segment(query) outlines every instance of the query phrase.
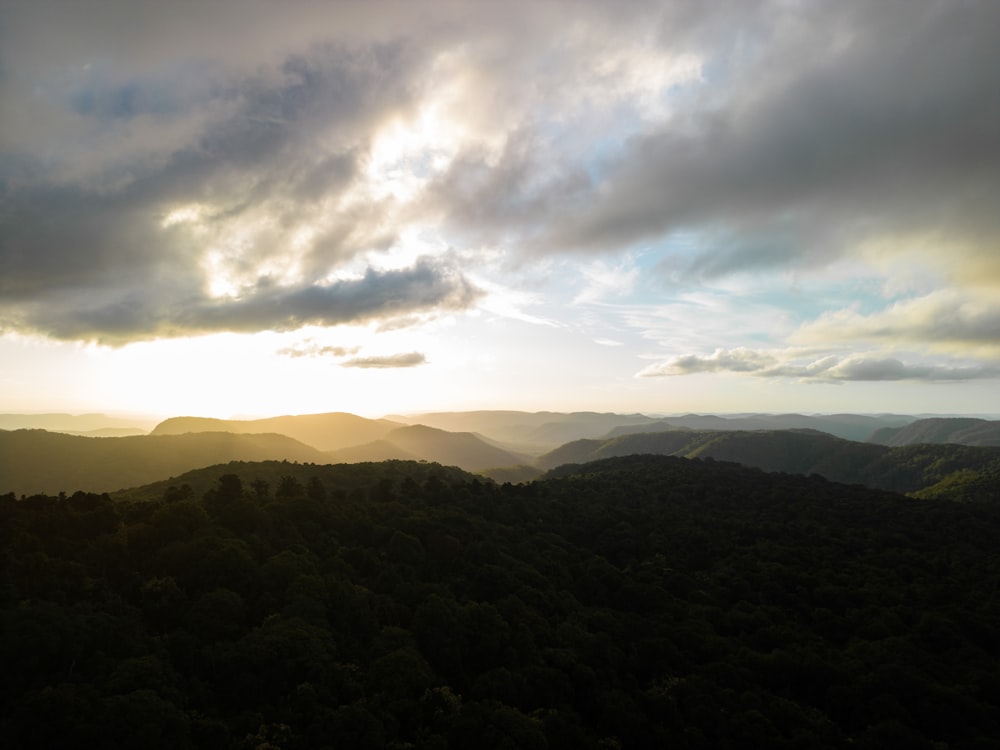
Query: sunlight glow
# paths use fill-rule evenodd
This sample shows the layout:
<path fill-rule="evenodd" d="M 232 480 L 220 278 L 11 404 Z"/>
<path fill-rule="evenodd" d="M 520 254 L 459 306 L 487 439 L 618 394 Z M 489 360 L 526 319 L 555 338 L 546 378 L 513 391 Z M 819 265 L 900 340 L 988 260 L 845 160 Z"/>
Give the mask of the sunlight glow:
<path fill-rule="evenodd" d="M 398 118 L 383 127 L 376 136 L 369 155 L 366 172 L 376 197 L 382 198 L 390 196 L 404 202 L 413 199 L 431 176 L 444 170 L 450 164 L 463 140 L 463 132 L 457 125 L 443 117 L 440 104 L 433 100 L 424 105 L 416 116 L 408 121 Z"/>
<path fill-rule="evenodd" d="M 234 298 L 238 296 L 239 290 L 237 285 L 228 273 L 225 255 L 217 250 L 211 250 L 205 254 L 202 260 L 202 266 L 205 274 L 207 294 L 214 299 L 229 298 Z"/>
<path fill-rule="evenodd" d="M 169 228 L 178 224 L 192 224 L 200 222 L 206 211 L 206 207 L 200 204 L 188 204 L 173 209 L 166 213 L 161 221 L 160 227 L 164 229 Z"/>

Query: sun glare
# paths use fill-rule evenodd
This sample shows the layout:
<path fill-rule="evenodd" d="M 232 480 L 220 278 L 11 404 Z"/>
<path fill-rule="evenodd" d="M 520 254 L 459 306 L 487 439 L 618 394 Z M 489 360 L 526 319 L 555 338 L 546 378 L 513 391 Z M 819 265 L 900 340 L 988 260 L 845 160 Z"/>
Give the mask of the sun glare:
<path fill-rule="evenodd" d="M 391 197 L 404 202 L 413 199 L 431 176 L 444 170 L 454 157 L 461 140 L 461 134 L 456 126 L 448 124 L 441 116 L 435 103 L 429 103 L 411 120 L 396 119 L 384 126 L 375 138 L 370 153 L 366 171 L 373 193 L 380 198 Z"/>
<path fill-rule="evenodd" d="M 412 200 L 431 177 L 446 170 L 460 151 L 475 136 L 469 129 L 469 120 L 460 116 L 458 110 L 467 99 L 469 81 L 454 73 L 462 67 L 455 55 L 441 55 L 435 65 L 431 77 L 436 81 L 451 80 L 449 85 L 437 85 L 427 95 L 418 110 L 409 116 L 398 116 L 388 122 L 375 134 L 369 154 L 366 172 L 373 194 L 377 197 L 391 197 L 404 202 Z"/>

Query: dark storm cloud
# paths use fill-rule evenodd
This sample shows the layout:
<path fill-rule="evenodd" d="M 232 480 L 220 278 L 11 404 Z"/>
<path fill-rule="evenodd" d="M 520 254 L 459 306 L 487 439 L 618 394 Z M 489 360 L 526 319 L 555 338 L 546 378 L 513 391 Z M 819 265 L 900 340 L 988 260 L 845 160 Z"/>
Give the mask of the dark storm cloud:
<path fill-rule="evenodd" d="M 278 286 L 263 281 L 252 291 L 238 298 L 214 298 L 189 293 L 171 295 L 168 290 L 153 287 L 145 293 L 140 290 L 113 290 L 115 297 L 105 298 L 88 294 L 52 296 L 21 306 L 20 318 L 10 327 L 42 332 L 59 339 L 95 341 L 112 345 L 160 337 L 171 337 L 225 331 L 240 332 L 293 330 L 309 325 L 326 326 L 362 322 L 438 310 L 460 310 L 470 305 L 480 293 L 458 273 L 434 259 L 421 259 L 411 268 L 382 271 L 369 270 L 362 278 L 296 287 Z"/>
<path fill-rule="evenodd" d="M 410 268 L 378 272 L 370 269 L 362 278 L 296 288 L 262 286 L 259 292 L 241 300 L 222 302 L 210 301 L 181 316 L 180 320 L 191 329 L 250 331 L 264 329 L 290 330 L 307 325 L 330 325 L 407 315 L 414 312 L 438 309 L 462 309 L 470 305 L 479 292 L 466 280 L 435 260 L 421 259 Z"/>

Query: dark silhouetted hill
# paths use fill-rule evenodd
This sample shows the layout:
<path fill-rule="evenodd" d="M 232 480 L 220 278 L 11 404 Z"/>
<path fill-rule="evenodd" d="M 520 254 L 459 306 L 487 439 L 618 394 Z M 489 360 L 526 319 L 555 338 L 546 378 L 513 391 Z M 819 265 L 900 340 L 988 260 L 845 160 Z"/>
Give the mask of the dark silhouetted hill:
<path fill-rule="evenodd" d="M 241 435 L 224 432 L 106 438 L 91 438 L 38 430 L 0 431 L 0 491 L 21 494 L 69 492 L 79 490 L 90 492 L 106 492 L 148 483 L 192 469 L 235 460 L 327 461 L 324 453 L 284 435 L 270 434 Z"/>
<path fill-rule="evenodd" d="M 174 435 L 195 432 L 231 432 L 243 434 L 274 433 L 285 435 L 322 451 L 330 451 L 368 443 L 382 438 L 390 431 L 399 427 L 400 423 L 384 419 L 372 420 L 348 413 L 335 412 L 318 414 L 281 416 L 254 420 L 224 420 L 196 417 L 176 417 L 164 421 L 155 427 L 151 434 L 158 435 Z"/>
<path fill-rule="evenodd" d="M 280 494 L 283 480 L 294 479 L 299 492 L 307 492 L 310 482 L 317 481 L 329 491 L 349 492 L 359 489 L 369 489 L 387 481 L 395 485 L 406 478 L 422 483 L 433 477 L 453 482 L 483 481 L 482 477 L 455 467 L 424 461 L 390 459 L 376 462 L 365 461 L 345 463 L 295 463 L 283 460 L 251 461 L 232 461 L 192 470 L 148 484 L 126 488 L 110 494 L 117 501 L 160 501 L 167 497 L 176 496 L 182 487 L 189 498 L 200 498 L 219 483 L 219 478 L 230 473 L 241 477 L 246 494 L 255 497 L 261 494 L 272 498 Z"/>
<path fill-rule="evenodd" d="M 895 447 L 920 444 L 944 444 L 949 443 L 973 446 L 1000 446 L 1000 421 L 971 418 L 928 418 L 918 420 L 900 428 L 882 428 L 872 435 L 871 442 Z"/>

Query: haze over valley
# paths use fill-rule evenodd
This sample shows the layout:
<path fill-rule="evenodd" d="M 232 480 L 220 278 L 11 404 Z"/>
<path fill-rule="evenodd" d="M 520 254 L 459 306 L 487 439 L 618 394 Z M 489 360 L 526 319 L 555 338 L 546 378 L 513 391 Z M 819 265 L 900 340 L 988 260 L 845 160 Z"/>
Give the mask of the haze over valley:
<path fill-rule="evenodd" d="M 430 461 L 504 481 L 528 481 L 559 465 L 633 454 L 658 454 L 727 460 L 767 470 L 821 475 L 829 479 L 904 492 L 930 491 L 941 482 L 959 492 L 952 475 L 960 474 L 973 484 L 1000 467 L 1000 421 L 965 417 L 924 417 L 897 415 L 684 415 L 651 418 L 640 414 L 479 411 L 426 414 L 369 419 L 348 413 L 311 414 L 251 420 L 175 417 L 160 422 L 146 435 L 96 437 L 70 430 L 59 432 L 36 429 L 0 430 L 0 477 L 5 489 L 20 494 L 123 490 L 193 470 L 228 462 L 274 460 L 315 464 L 376 462 L 389 460 Z M 102 424 L 97 414 L 77 418 L 23 415 L 24 423 L 79 426 L 84 418 L 91 427 Z M 18 415 L 0 415 L 2 423 L 16 426 Z M 906 463 L 937 466 L 930 474 L 912 465 Z"/>

